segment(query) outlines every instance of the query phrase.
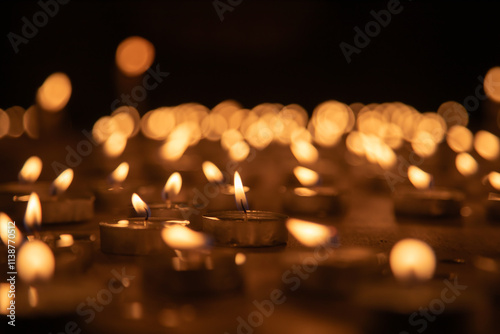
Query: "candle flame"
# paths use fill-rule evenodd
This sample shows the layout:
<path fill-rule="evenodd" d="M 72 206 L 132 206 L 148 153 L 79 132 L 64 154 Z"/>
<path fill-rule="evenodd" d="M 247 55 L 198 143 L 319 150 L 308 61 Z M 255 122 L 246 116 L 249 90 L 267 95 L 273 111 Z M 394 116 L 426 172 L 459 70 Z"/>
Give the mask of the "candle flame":
<path fill-rule="evenodd" d="M 74 244 L 74 240 L 73 235 L 69 234 L 62 234 L 59 236 L 59 240 L 57 240 L 56 245 L 61 248 L 65 247 L 69 247 L 73 245 Z"/>
<path fill-rule="evenodd" d="M 461 174 L 465 176 L 469 176 L 474 174 L 476 173 L 478 169 L 478 165 L 476 161 L 470 154 L 463 152 L 464 153 L 459 153 L 456 157 L 455 163 L 457 169 Z"/>
<path fill-rule="evenodd" d="M 59 195 L 64 193 L 68 188 L 72 182 L 74 176 L 74 172 L 71 168 L 67 168 L 69 169 L 64 170 L 52 183 L 50 191 L 51 195 Z"/>
<path fill-rule="evenodd" d="M 33 230 L 33 228 L 37 229 L 40 227 L 42 219 L 41 205 L 39 197 L 36 192 L 32 192 L 29 197 L 26 211 L 24 219 L 26 226 Z"/>
<path fill-rule="evenodd" d="M 425 172 L 419 168 L 415 166 L 410 166 L 408 169 L 408 177 L 411 183 L 418 189 L 428 189 L 431 185 L 432 180 L 432 176 L 428 173 Z"/>
<path fill-rule="evenodd" d="M 223 183 L 224 179 L 223 175 L 219 168 L 216 165 L 209 161 L 205 161 L 204 163 L 203 161 L 202 167 L 204 174 L 208 180 L 209 182 L 218 183 Z"/>
<path fill-rule="evenodd" d="M 390 253 L 390 267 L 395 276 L 398 280 L 407 282 L 416 280 L 421 281 L 429 280 L 433 277 L 436 265 L 436 260 L 434 252 L 430 246 L 421 240 L 415 239 L 403 239 L 394 245 Z"/>
<path fill-rule="evenodd" d="M 245 193 L 241 178 L 238 172 L 235 172 L 234 177 L 235 198 L 237 207 L 239 211 L 244 211 L 248 210 L 248 204 Z"/>
<path fill-rule="evenodd" d="M 294 188 L 294 193 L 299 196 L 308 197 L 314 196 L 317 195 L 317 191 L 314 190 L 309 188 L 303 187 L 296 187 L 298 188 Z"/>
<path fill-rule="evenodd" d="M 184 226 L 180 225 L 174 225 L 176 226 L 166 227 L 162 230 L 162 238 L 165 243 L 170 247 L 177 250 L 188 250 L 201 249 L 205 248 L 210 245 L 210 241 L 209 237 L 205 234 L 201 232 L 197 232 L 190 229 Z"/>
<path fill-rule="evenodd" d="M 481 130 L 476 133 L 474 140 L 474 147 L 478 154 L 483 158 L 490 161 L 494 160 L 499 156 L 500 150 L 500 139 L 493 134 L 487 131 Z"/>
<path fill-rule="evenodd" d="M 301 166 L 298 166 L 293 169 L 293 172 L 295 176 L 303 186 L 307 187 L 317 185 L 319 181 L 319 174 L 312 170 Z"/>
<path fill-rule="evenodd" d="M 303 164 L 312 164 L 318 160 L 319 154 L 316 148 L 310 143 L 306 141 L 302 140 L 298 140 L 291 143 L 291 150 L 293 154 L 298 161 Z"/>
<path fill-rule="evenodd" d="M 63 73 L 57 72 L 59 73 L 54 73 L 49 76 L 38 90 L 36 98 L 39 105 L 45 110 L 51 112 L 57 112 L 61 110 L 65 107 L 69 100 L 71 96 L 72 90 L 71 82 L 67 75 Z"/>
<path fill-rule="evenodd" d="M 37 306 L 39 301 L 39 298 L 38 291 L 35 287 L 31 286 L 30 285 L 28 293 L 28 297 L 29 305 L 33 308 Z"/>
<path fill-rule="evenodd" d="M 135 193 L 134 192 L 131 198 L 131 199 L 134 209 L 137 213 L 138 214 L 144 216 L 148 219 L 150 217 L 151 213 L 149 206 L 140 198 L 140 196 Z"/>
<path fill-rule="evenodd" d="M 129 171 L 129 165 L 127 162 L 123 162 L 110 174 L 109 178 L 111 184 L 120 184 L 125 181 L 128 175 Z"/>
<path fill-rule="evenodd" d="M 500 190 L 500 173 L 492 171 L 486 177 L 486 178 L 489 182 L 496 190 Z"/>
<path fill-rule="evenodd" d="M 336 230 L 335 228 L 311 222 L 293 218 L 287 219 L 286 225 L 289 232 L 302 244 L 308 247 L 313 247 L 326 244 L 330 242 L 331 238 L 336 235 Z"/>
<path fill-rule="evenodd" d="M 4 243 L 2 244 L 8 245 L 8 240 L 12 240 L 17 248 L 22 242 L 24 237 L 15 224 L 12 228 L 12 224 L 8 223 L 14 221 L 6 214 L 0 211 L 0 240 Z"/>
<path fill-rule="evenodd" d="M 133 77 L 140 75 L 146 71 L 152 65 L 155 55 L 155 48 L 151 42 L 139 36 L 131 36 L 122 41 L 117 48 L 115 58 L 116 64 L 120 71 L 126 75 L 126 76 Z"/>
<path fill-rule="evenodd" d="M 40 280 L 43 281 L 50 279 L 53 275 L 55 267 L 55 260 L 54 255 L 49 247 L 43 242 L 39 240 L 35 240 L 23 244 L 18 253 L 17 264 L 18 274 L 22 280 L 29 284 Z"/>
<path fill-rule="evenodd" d="M 111 134 L 105 141 L 103 146 L 103 150 L 106 156 L 113 158 L 115 158 L 121 155 L 125 149 L 127 144 L 127 137 L 122 132 L 116 131 Z"/>
<path fill-rule="evenodd" d="M 36 156 L 31 156 L 33 157 L 28 158 L 19 173 L 18 178 L 21 182 L 32 183 L 36 182 L 41 172 L 42 168 L 42 162 L 40 158 Z"/>
<path fill-rule="evenodd" d="M 181 189 L 182 185 L 182 178 L 180 174 L 181 173 L 176 172 L 172 174 L 171 175 L 167 181 L 162 191 L 162 198 L 164 201 L 168 200 L 170 201 L 174 199 L 179 193 Z"/>

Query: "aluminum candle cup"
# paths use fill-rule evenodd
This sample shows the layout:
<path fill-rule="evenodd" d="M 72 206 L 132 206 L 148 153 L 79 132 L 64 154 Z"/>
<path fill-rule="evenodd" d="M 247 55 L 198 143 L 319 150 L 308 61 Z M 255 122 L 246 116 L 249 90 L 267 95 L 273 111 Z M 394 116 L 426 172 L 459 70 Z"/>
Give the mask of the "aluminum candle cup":
<path fill-rule="evenodd" d="M 93 252 L 94 242 L 96 238 L 94 234 L 67 234 L 55 235 L 52 233 L 46 233 L 41 236 L 42 241 L 46 242 L 53 251 L 55 259 L 55 277 L 63 276 L 66 277 L 72 277 L 84 273 L 91 266 L 93 258 Z"/>
<path fill-rule="evenodd" d="M 190 220 L 190 227 L 195 230 L 201 229 L 201 216 L 199 210 L 191 208 L 185 203 L 171 203 L 171 205 L 167 205 L 166 203 L 154 203 L 148 205 L 151 212 L 151 216 L 158 218 L 162 218 L 170 220 Z M 130 210 L 131 217 L 135 217 L 139 216 L 132 206 Z"/>
<path fill-rule="evenodd" d="M 395 190 L 394 198 L 394 210 L 396 215 L 411 217 L 426 218 L 459 217 L 464 197 L 463 193 L 456 190 L 445 188 L 418 189 L 407 187 L 402 187 Z"/>
<path fill-rule="evenodd" d="M 163 297 L 167 299 L 171 296 L 182 296 L 198 297 L 201 295 L 210 295 L 238 291 L 242 288 L 243 280 L 239 266 L 235 262 L 235 254 L 231 252 L 224 252 L 219 250 L 215 250 L 211 252 L 203 253 L 195 250 L 191 251 L 171 251 L 149 258 L 145 261 L 144 278 L 145 276 L 144 284 L 145 292 L 156 298 Z"/>
<path fill-rule="evenodd" d="M 350 296 L 364 282 L 370 282 L 382 278 L 382 272 L 387 266 L 386 257 L 381 254 L 375 253 L 372 249 L 361 247 L 355 247 L 335 249 L 331 248 L 327 245 L 320 245 L 313 250 L 309 249 L 290 252 L 284 255 L 283 268 L 301 267 L 308 274 L 308 278 L 302 281 L 300 289 L 306 294 L 327 295 L 338 298 L 345 298 Z M 307 270 L 314 267 L 316 270 Z M 289 279 L 295 274 L 291 273 Z"/>
<path fill-rule="evenodd" d="M 284 210 L 288 213 L 292 214 L 325 216 L 335 214 L 339 214 L 342 210 L 340 195 L 336 189 L 332 187 L 298 187 L 291 189 L 287 189 L 284 194 L 283 202 Z"/>
<path fill-rule="evenodd" d="M 130 198 L 133 192 L 134 192 L 132 187 L 124 186 L 106 186 L 102 185 L 93 188 L 96 200 L 96 208 L 98 211 L 115 213 L 126 213 L 125 211 L 126 205 L 130 202 Z"/>
<path fill-rule="evenodd" d="M 79 222 L 88 220 L 94 217 L 94 203 L 95 197 L 91 194 L 73 194 L 69 193 L 61 195 L 50 196 L 39 193 L 42 213 L 42 224 Z M 26 210 L 29 194 L 17 196 L 7 203 L 3 203 L 6 205 L 5 212 L 9 214 L 15 221 L 22 221 Z"/>
<path fill-rule="evenodd" d="M 146 221 L 142 218 L 129 218 L 125 220 L 110 222 L 99 222 L 101 250 L 106 253 L 121 255 L 146 255 L 165 250 L 166 246 L 161 237 L 161 232 L 164 227 L 180 224 L 187 226 L 188 222 L 183 222 L 176 220 L 166 220 L 165 218 L 151 217 Z"/>
<path fill-rule="evenodd" d="M 225 211 L 210 213 L 202 217 L 203 227 L 203 231 L 213 236 L 217 245 L 237 247 L 260 247 L 281 245 L 286 244 L 288 236 L 288 232 L 285 225 L 286 215 L 270 212 L 249 210 L 245 212 L 241 211 Z"/>

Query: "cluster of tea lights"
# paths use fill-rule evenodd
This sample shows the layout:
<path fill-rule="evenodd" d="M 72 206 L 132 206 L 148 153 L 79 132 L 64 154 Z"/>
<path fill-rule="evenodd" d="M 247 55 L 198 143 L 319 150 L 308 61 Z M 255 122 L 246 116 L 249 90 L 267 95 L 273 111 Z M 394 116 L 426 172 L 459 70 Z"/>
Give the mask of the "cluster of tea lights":
<path fill-rule="evenodd" d="M 4 249 L 13 234 L 18 249 L 17 270 L 31 297 L 22 313 L 38 307 L 32 296 L 37 289 L 48 289 L 41 282 L 50 282 L 58 273 L 86 267 L 91 259 L 80 252 L 71 265 L 61 260 L 68 245 L 82 244 L 82 236 L 56 232 L 57 228 L 44 231 L 45 226 L 94 224 L 98 234 L 83 236 L 84 242 L 110 257 L 132 256 L 155 259 L 143 269 L 155 278 L 146 288 L 162 294 L 162 279 L 177 282 L 165 294 L 238 290 L 244 283 L 239 268 L 250 249 L 285 249 L 290 235 L 303 246 L 282 254 L 281 263 L 284 267 L 307 261 L 319 249 L 331 256 L 317 264 L 319 268 L 306 283 L 304 292 L 330 295 L 335 299 L 353 298 L 372 310 L 411 314 L 417 294 L 432 295 L 436 287 L 422 283 L 433 279 L 436 261 L 432 248 L 421 240 L 411 239 L 399 241 L 388 254 L 361 247 L 341 247 L 337 230 L 331 226 L 315 222 L 318 218 L 332 220 L 348 210 L 349 187 L 367 185 L 359 180 L 346 187 L 341 175 L 331 175 L 331 151 L 339 153 L 334 162 L 342 167 L 360 171 L 363 177 L 386 182 L 393 190 L 394 212 L 397 220 L 408 217 L 438 220 L 453 217 L 457 223 L 472 210 L 464 205 L 469 189 L 445 182 L 439 165 L 458 172 L 457 181 L 476 185 L 492 220 L 498 221 L 500 213 L 500 173 L 494 169 L 500 153 L 500 138 L 483 129 L 473 134 L 468 128 L 468 113 L 458 102 L 445 102 L 434 112 L 421 112 L 401 102 L 362 104 L 330 100 L 319 104 L 309 117 L 307 111 L 297 104 L 264 103 L 248 109 L 233 101 L 223 101 L 211 109 L 196 103 L 158 108 L 142 113 L 132 106 L 122 106 L 95 121 L 91 138 L 98 144 L 103 155 L 95 178 L 88 180 L 70 168 L 60 172 L 53 182 L 38 181 L 44 162 L 38 156 L 26 157 L 17 181 L 0 185 L 0 231 Z M 67 74 L 53 73 L 38 90 L 36 104 L 25 110 L 18 106 L 0 111 L 0 136 L 20 137 L 23 133 L 43 143 L 43 125 L 35 122 L 38 116 L 63 112 L 72 92 L 71 83 Z M 259 193 L 252 185 L 245 185 L 245 177 L 254 173 L 266 173 L 266 169 L 251 170 L 245 162 L 252 155 L 258 157 L 268 147 L 281 151 L 276 157 L 281 180 L 277 213 L 258 209 L 249 198 L 258 199 Z M 134 37 L 117 51 L 117 67 L 127 76 L 138 79 L 152 63 L 154 47 L 142 38 Z M 147 50 L 149 61 L 136 68 L 122 55 L 129 47 Z M 153 169 L 163 179 L 127 182 L 127 176 L 134 167 L 139 172 Z M 210 199 L 205 207 L 196 206 L 191 189 L 211 189 Z M 206 141 L 216 145 L 218 152 L 202 152 L 195 148 Z M 72 179 L 79 178 L 89 189 L 71 191 Z M 0 296 L 3 314 L 9 301 L 3 281 Z M 387 286 L 387 265 L 401 285 Z M 414 158 L 402 167 L 397 157 L 409 152 Z M 230 172 L 221 166 L 228 161 L 239 168 Z M 498 94 L 485 87 L 491 99 L 498 102 Z M 133 149 L 134 136 L 140 141 L 140 153 Z M 445 150 L 456 159 L 443 162 Z M 459 309 L 458 315 L 470 316 L 470 309 Z M 487 75 L 498 75 L 500 68 L 493 68 Z M 182 175 L 190 176 L 187 188 Z M 9 227 L 14 220 L 16 224 L 15 233 Z M 388 302 L 376 302 L 380 296 Z M 223 279 L 229 284 L 216 283 Z"/>

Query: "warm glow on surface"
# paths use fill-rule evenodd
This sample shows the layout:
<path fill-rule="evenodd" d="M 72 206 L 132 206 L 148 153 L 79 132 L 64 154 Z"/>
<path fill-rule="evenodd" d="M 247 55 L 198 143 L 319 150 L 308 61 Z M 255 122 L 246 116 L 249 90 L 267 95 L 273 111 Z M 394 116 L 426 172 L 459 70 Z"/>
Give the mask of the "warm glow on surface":
<path fill-rule="evenodd" d="M 109 176 L 111 185 L 112 184 L 120 184 L 125 181 L 128 175 L 129 171 L 129 164 L 126 162 L 122 162 Z"/>
<path fill-rule="evenodd" d="M 500 150 L 500 141 L 498 137 L 487 131 L 481 130 L 476 133 L 474 140 L 474 147 L 478 154 L 482 157 L 487 160 L 494 160 L 498 157 Z"/>
<path fill-rule="evenodd" d="M 223 175 L 219 168 L 213 163 L 209 161 L 205 161 L 202 165 L 203 172 L 208 181 L 214 183 L 223 183 L 224 179 Z"/>
<path fill-rule="evenodd" d="M 51 112 L 55 112 L 59 111 L 65 107 L 69 100 L 72 92 L 72 88 L 70 80 L 66 74 L 57 72 L 51 75 L 46 79 L 42 85 L 38 90 L 36 99 L 39 105 L 45 110 Z"/>
<path fill-rule="evenodd" d="M 194 231 L 184 226 L 178 225 L 180 226 L 175 226 L 165 227 L 162 231 L 161 235 L 164 242 L 170 247 L 174 249 L 181 250 L 186 250 L 201 249 L 207 247 L 209 244 L 209 238 L 203 233 Z"/>
<path fill-rule="evenodd" d="M 32 192 L 29 197 L 25 214 L 24 221 L 27 227 L 31 229 L 35 228 L 36 229 L 40 227 L 42 220 L 41 203 L 38 195 L 34 192 Z"/>
<path fill-rule="evenodd" d="M 74 240 L 73 235 L 69 234 L 61 234 L 56 242 L 56 246 L 59 247 L 69 247 L 73 245 L 74 244 Z"/>
<path fill-rule="evenodd" d="M 235 172 L 234 177 L 235 198 L 237 207 L 239 211 L 248 210 L 248 205 L 244 189 L 241 178 L 238 172 Z"/>
<path fill-rule="evenodd" d="M 390 253 L 390 266 L 394 275 L 398 280 L 406 282 L 430 280 L 433 277 L 436 265 L 436 260 L 434 252 L 430 246 L 421 240 L 413 239 L 403 239 L 394 245 Z"/>
<path fill-rule="evenodd" d="M 312 164 L 318 160 L 319 154 L 316 148 L 310 143 L 302 140 L 298 140 L 291 144 L 291 150 L 293 154 L 298 161 L 303 164 Z"/>
<path fill-rule="evenodd" d="M 182 178 L 179 172 L 174 172 L 168 179 L 164 187 L 162 192 L 162 196 L 163 200 L 173 200 L 179 193 L 181 189 L 182 185 Z"/>
<path fill-rule="evenodd" d="M 40 158 L 36 156 L 31 156 L 33 157 L 28 158 L 24 164 L 18 175 L 19 181 L 23 182 L 32 183 L 36 182 L 42 170 L 42 166 L 43 166 L 42 162 Z"/>
<path fill-rule="evenodd" d="M 473 141 L 473 135 L 471 131 L 465 127 L 460 125 L 456 125 L 451 127 L 448 131 L 446 139 L 449 146 L 452 150 L 458 153 L 469 151 L 472 147 Z"/>
<path fill-rule="evenodd" d="M 50 279 L 54 273 L 55 265 L 55 259 L 53 253 L 47 244 L 39 240 L 36 240 L 24 243 L 22 247 L 19 250 L 17 260 L 17 268 L 19 276 L 23 281 L 29 284 L 38 281 L 44 281 Z"/>
<path fill-rule="evenodd" d="M 459 153 L 456 157 L 455 163 L 457 169 L 462 175 L 467 176 L 473 175 L 477 172 L 478 168 L 478 165 L 475 159 L 469 154 L 464 152 L 465 153 Z"/>
<path fill-rule="evenodd" d="M 319 181 L 319 174 L 312 170 L 301 166 L 298 166 L 293 169 L 293 172 L 295 176 L 303 186 L 307 187 L 317 185 Z"/>
<path fill-rule="evenodd" d="M 131 201 L 133 206 L 138 215 L 143 216 L 147 218 L 151 216 L 151 212 L 149 207 L 140 197 L 140 196 L 135 193 L 132 194 Z"/>
<path fill-rule="evenodd" d="M 71 168 L 67 168 L 69 169 L 64 170 L 53 182 L 51 186 L 51 194 L 53 195 L 57 194 L 58 195 L 63 194 L 68 188 L 71 184 L 73 180 L 74 174 L 73 170 Z"/>
<path fill-rule="evenodd" d="M 106 156 L 113 158 L 117 157 L 121 155 L 125 149 L 127 142 L 127 138 L 123 133 L 119 132 L 114 132 L 106 139 L 103 146 L 103 150 Z"/>
<path fill-rule="evenodd" d="M 289 218 L 286 223 L 287 228 L 290 233 L 302 244 L 308 247 L 313 247 L 321 245 L 328 243 L 335 232 L 335 230 L 327 226 L 307 221 L 291 218 Z"/>
<path fill-rule="evenodd" d="M 155 56 L 155 49 L 152 43 L 141 37 L 137 36 L 133 36 L 127 38 L 120 43 L 116 51 L 116 63 L 119 69 L 126 75 L 131 77 L 140 75 L 146 71 L 153 63 Z"/>
<path fill-rule="evenodd" d="M 13 225 L 8 223 L 14 221 L 6 214 L 0 211 L 0 240 L 4 243 L 2 244 L 8 245 L 8 240 L 11 240 L 11 245 L 13 241 L 14 242 L 13 246 L 19 247 L 23 240 L 23 235 L 16 226 L 11 226 Z"/>
<path fill-rule="evenodd" d="M 415 166 L 410 166 L 408 169 L 408 177 L 411 183 L 418 189 L 427 189 L 430 187 L 432 180 L 432 176 L 428 173 L 425 172 L 419 168 Z"/>
<path fill-rule="evenodd" d="M 488 181 L 496 190 L 500 190 L 500 173 L 496 172 L 490 172 L 487 176 Z"/>
<path fill-rule="evenodd" d="M 489 70 L 488 71 L 484 79 L 484 84 L 483 82 L 485 92 L 490 99 L 496 102 L 500 102 L 500 67 L 494 67 Z"/>

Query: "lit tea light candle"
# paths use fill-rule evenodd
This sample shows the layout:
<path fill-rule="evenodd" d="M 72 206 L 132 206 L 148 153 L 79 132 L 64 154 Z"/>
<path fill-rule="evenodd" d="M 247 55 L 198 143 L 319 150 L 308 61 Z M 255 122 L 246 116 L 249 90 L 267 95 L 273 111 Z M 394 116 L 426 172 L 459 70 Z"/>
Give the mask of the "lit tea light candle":
<path fill-rule="evenodd" d="M 375 280 L 382 277 L 382 270 L 386 262 L 385 256 L 377 253 L 368 248 L 360 247 L 347 247 L 339 248 L 337 230 L 333 227 L 293 218 L 288 218 L 286 225 L 291 235 L 307 248 L 303 249 L 293 250 L 284 254 L 283 267 L 287 269 L 291 267 L 317 268 L 313 271 L 307 271 L 308 278 L 302 281 L 301 288 L 304 293 L 327 294 L 340 298 L 346 297 L 352 294 L 361 283 Z"/>
<path fill-rule="evenodd" d="M 88 220 L 93 217 L 94 209 L 94 196 L 90 194 L 77 193 L 73 194 L 66 191 L 72 182 L 74 174 L 72 169 L 66 169 L 55 179 L 49 187 L 43 187 L 42 192 L 38 192 L 40 199 L 43 215 L 43 223 L 61 223 L 78 222 Z M 22 194 L 14 197 L 9 203 L 8 212 L 18 221 L 23 215 L 26 209 L 28 200 L 30 196 L 26 194 Z"/>
<path fill-rule="evenodd" d="M 242 247 L 252 247 L 273 246 L 286 244 L 288 235 L 285 224 L 286 216 L 282 214 L 263 211 L 248 210 L 248 206 L 241 178 L 238 172 L 235 172 L 234 177 L 235 196 L 236 204 L 239 211 L 224 211 L 209 213 L 203 216 L 203 230 L 212 235 L 218 245 Z"/>
<path fill-rule="evenodd" d="M 34 240 L 24 244 L 19 250 L 17 258 L 17 270 L 20 278 L 29 285 L 34 284 L 50 280 L 54 274 L 55 268 L 55 258 L 53 253 L 49 246 L 40 240 Z"/>
<path fill-rule="evenodd" d="M 173 295 L 182 297 L 191 296 L 199 298 L 200 294 L 219 294 L 225 292 L 238 290 L 242 284 L 242 280 L 235 253 L 222 250 L 212 250 L 213 240 L 211 236 L 201 232 L 194 231 L 184 226 L 174 226 L 162 230 L 162 238 L 165 243 L 172 251 L 159 254 L 157 258 L 147 262 L 145 272 L 146 278 L 144 287 L 147 292 L 156 298 L 164 293 L 167 300 Z"/>
<path fill-rule="evenodd" d="M 129 186 L 124 185 L 124 183 L 127 178 L 129 171 L 129 164 L 126 162 L 121 162 L 113 172 L 108 175 L 106 184 L 102 182 L 93 186 L 93 191 L 96 198 L 96 208 L 101 211 L 116 213 L 125 213 L 126 206 L 134 190 Z"/>
<path fill-rule="evenodd" d="M 18 174 L 18 182 L 5 183 L 0 185 L 0 203 L 11 202 L 14 197 L 28 194 L 34 191 L 39 192 L 44 192 L 51 185 L 46 182 L 37 182 L 42 170 L 43 164 L 40 158 L 36 156 L 32 156 L 27 159 Z"/>
<path fill-rule="evenodd" d="M 161 195 L 162 202 L 151 203 L 149 206 L 151 215 L 155 217 L 162 218 L 182 220 L 189 220 L 191 223 L 191 228 L 199 229 L 201 224 L 199 215 L 194 214 L 195 212 L 184 202 L 180 202 L 176 201 L 182 188 L 182 178 L 179 172 L 175 172 L 170 175 L 162 190 Z M 132 212 L 132 216 L 136 216 L 136 212 Z"/>
<path fill-rule="evenodd" d="M 234 185 L 226 184 L 224 175 L 216 165 L 209 161 L 205 161 L 202 165 L 203 172 L 209 182 L 205 187 L 205 192 L 209 198 L 207 202 L 206 209 L 209 211 L 219 211 L 230 210 L 234 208 L 234 202 L 235 190 Z M 244 186 L 245 195 L 248 196 L 250 188 L 246 186 Z"/>
<path fill-rule="evenodd" d="M 138 215 L 143 217 L 138 217 L 119 220 L 111 222 L 99 222 L 100 234 L 101 250 L 106 253 L 121 255 L 146 255 L 164 250 L 165 245 L 161 237 L 161 233 L 164 227 L 179 225 L 188 225 L 190 221 L 170 219 L 163 217 L 151 217 L 151 211 L 149 207 L 138 195 L 134 193 L 131 198 L 132 204 Z"/>
<path fill-rule="evenodd" d="M 394 208 L 396 215 L 406 216 L 438 218 L 441 217 L 456 217 L 460 216 L 460 211 L 462 207 L 462 202 L 464 198 L 464 194 L 457 190 L 432 186 L 433 181 L 432 176 L 414 165 L 408 168 L 408 178 L 415 188 L 404 187 L 396 188 L 394 195 Z"/>
<path fill-rule="evenodd" d="M 283 206 L 286 211 L 291 214 L 324 216 L 341 212 L 341 202 L 338 190 L 333 187 L 325 186 L 319 186 L 320 181 L 320 177 L 318 173 L 310 169 L 298 165 L 293 171 L 295 176 L 303 186 L 285 190 Z"/>
<path fill-rule="evenodd" d="M 426 243 L 419 239 L 402 239 L 394 245 L 390 253 L 390 267 L 395 278 L 399 284 L 394 284 L 394 280 L 386 280 L 365 286 L 360 289 L 354 302 L 371 311 L 373 319 L 366 324 L 372 330 L 387 332 L 409 332 L 415 328 L 413 323 L 407 320 L 422 318 L 420 313 L 423 309 L 430 310 L 435 320 L 432 324 L 434 330 L 441 332 L 446 331 L 450 328 L 459 332 L 468 325 L 474 309 L 478 307 L 478 300 L 475 295 L 461 289 L 459 297 L 453 295 L 450 288 L 454 286 L 463 286 L 460 277 L 453 276 L 443 281 L 433 279 L 436 267 L 436 259 L 433 249 Z M 452 303 L 446 296 L 455 296 Z M 444 291 L 449 295 L 444 295 Z"/>

